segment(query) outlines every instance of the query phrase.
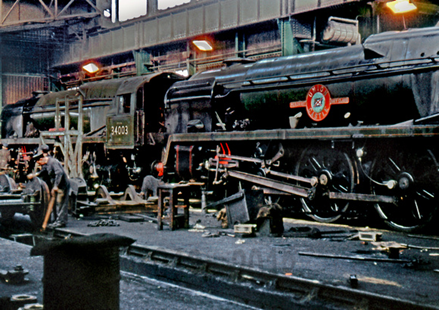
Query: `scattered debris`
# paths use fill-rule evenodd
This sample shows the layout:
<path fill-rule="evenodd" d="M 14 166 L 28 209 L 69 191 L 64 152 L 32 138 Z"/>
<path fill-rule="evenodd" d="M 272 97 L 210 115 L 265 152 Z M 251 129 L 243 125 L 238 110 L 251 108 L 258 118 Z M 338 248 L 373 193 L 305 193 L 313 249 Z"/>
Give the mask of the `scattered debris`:
<path fill-rule="evenodd" d="M 234 243 L 237 244 L 241 244 L 245 243 L 245 240 L 241 239 L 238 240 Z"/>
<path fill-rule="evenodd" d="M 256 221 L 258 225 L 260 231 L 263 235 L 267 235 L 271 234 L 280 236 L 284 233 L 284 229 L 282 217 L 282 207 L 276 203 L 271 203 L 273 204 L 266 205 L 260 208 L 256 217 Z"/>
<path fill-rule="evenodd" d="M 234 233 L 239 236 L 243 238 L 250 237 L 254 237 L 255 235 L 255 231 L 257 227 L 256 224 L 236 224 L 238 225 L 234 225 Z"/>
<path fill-rule="evenodd" d="M 348 282 L 352 288 L 357 288 L 358 286 L 358 280 L 357 276 L 353 274 L 354 275 L 350 275 Z"/>
<path fill-rule="evenodd" d="M 376 242 L 382 240 L 382 233 L 378 232 L 361 231 L 348 239 L 350 240 L 359 240 L 369 242 Z"/>
<path fill-rule="evenodd" d="M 292 227 L 286 232 L 284 232 L 283 236 L 285 237 L 304 238 L 317 238 L 317 236 L 320 236 L 320 230 L 316 228 L 306 227 Z"/>
<path fill-rule="evenodd" d="M 379 258 L 370 257 L 358 256 L 350 256 L 342 255 L 324 254 L 314 253 L 304 252 L 300 252 L 297 254 L 305 256 L 310 256 L 324 258 L 342 259 L 355 260 L 368 261 L 379 262 L 400 263 L 412 263 L 414 262 L 410 260 Z"/>
<path fill-rule="evenodd" d="M 225 231 L 222 231 L 218 233 L 221 234 L 219 235 L 231 237 L 234 238 L 236 237 L 236 235 Z"/>
<path fill-rule="evenodd" d="M 277 247 L 288 247 L 292 245 L 289 243 L 275 243 L 270 246 Z"/>
<path fill-rule="evenodd" d="M 222 222 L 221 226 L 223 227 L 221 228 L 228 228 L 228 226 L 227 213 L 226 208 L 224 208 L 220 210 L 217 215 L 217 220 Z"/>
<path fill-rule="evenodd" d="M 207 232 L 203 233 L 202 237 L 205 238 L 213 238 L 220 237 L 220 234 L 217 232 L 214 233 L 210 232 Z"/>
<path fill-rule="evenodd" d="M 439 251 L 439 247 L 434 247 L 422 246 L 418 246 L 406 244 L 402 244 L 408 248 L 414 249 L 429 250 Z"/>
<path fill-rule="evenodd" d="M 205 226 L 201 225 L 198 223 L 197 223 L 193 226 L 194 227 L 188 230 L 190 232 L 206 232 L 205 228 L 206 228 Z"/>
<path fill-rule="evenodd" d="M 291 227 L 288 231 L 283 233 L 284 237 L 307 238 L 333 238 L 334 236 L 351 239 L 353 237 L 352 234 L 357 232 L 356 230 L 352 230 L 348 231 L 344 230 L 320 231 L 318 228 L 304 227 Z M 342 234 L 347 234 L 345 235 Z"/>
<path fill-rule="evenodd" d="M 395 259 L 399 258 L 399 254 L 401 250 L 406 249 L 407 249 L 407 246 L 393 241 L 388 241 L 390 242 L 371 242 L 371 244 L 377 247 L 376 250 L 380 251 L 384 251 L 388 253 L 389 257 Z"/>
<path fill-rule="evenodd" d="M 194 229 L 200 230 L 204 230 L 206 227 L 202 225 L 197 223 L 197 224 L 194 225 L 193 228 Z"/>
<path fill-rule="evenodd" d="M 118 218 L 120 220 L 128 222 L 143 222 L 145 219 L 143 217 L 135 215 L 127 214 L 123 214 L 125 215 L 119 215 Z"/>
<path fill-rule="evenodd" d="M 0 270 L 0 278 L 9 284 L 21 284 L 29 280 L 24 276 L 29 273 L 29 271 L 24 269 L 21 265 L 17 265 L 13 270 L 6 271 L 2 270 Z"/>
<path fill-rule="evenodd" d="M 430 264 L 430 262 L 421 258 L 416 258 L 418 259 L 412 260 L 412 261 L 408 263 L 403 265 L 404 268 L 413 269 L 415 269 L 419 267 L 419 266 L 428 265 Z"/>
<path fill-rule="evenodd" d="M 371 242 L 372 245 L 376 247 L 377 247 L 376 250 L 385 251 L 390 247 L 399 247 L 405 249 L 408 247 L 404 244 L 399 243 L 394 241 L 382 241 L 380 242 Z"/>
<path fill-rule="evenodd" d="M 206 232 L 206 230 L 198 229 L 188 229 L 188 232 L 193 232 L 202 233 Z"/>
<path fill-rule="evenodd" d="M 114 220 L 108 219 L 110 220 L 101 219 L 101 220 L 87 224 L 89 225 L 86 226 L 90 227 L 94 227 L 111 226 L 121 226 Z"/>

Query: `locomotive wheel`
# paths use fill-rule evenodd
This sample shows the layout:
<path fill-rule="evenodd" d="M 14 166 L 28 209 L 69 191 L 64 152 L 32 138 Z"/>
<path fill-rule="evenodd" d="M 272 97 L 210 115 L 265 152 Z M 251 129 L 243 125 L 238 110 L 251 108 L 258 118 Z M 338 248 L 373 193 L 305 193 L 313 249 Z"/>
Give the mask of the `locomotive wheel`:
<path fill-rule="evenodd" d="M 27 185 L 26 190 L 28 191 L 37 192 L 36 201 L 40 201 L 40 204 L 35 204 L 34 210 L 29 213 L 32 224 L 35 229 L 39 229 L 42 225 L 46 214 L 50 198 L 50 192 L 48 187 L 45 182 L 38 178 L 33 178 Z"/>
<path fill-rule="evenodd" d="M 380 217 L 384 220 L 387 225 L 393 229 L 405 232 L 412 232 L 424 229 L 431 223 L 438 209 L 439 188 L 437 184 L 438 174 L 438 165 L 436 159 L 430 150 L 397 149 L 375 159 L 372 168 L 372 179 L 377 182 L 381 183 L 385 183 L 393 180 L 394 186 L 390 188 L 379 184 L 372 183 L 372 192 L 376 194 L 393 196 L 397 199 L 395 204 L 378 203 L 374 206 Z"/>
<path fill-rule="evenodd" d="M 330 191 L 345 193 L 349 193 L 353 191 L 355 178 L 355 171 L 352 162 L 347 154 L 341 151 L 333 149 L 325 149 L 310 147 L 303 152 L 297 164 L 295 174 L 307 178 L 324 176 L 327 181 L 325 185 L 319 185 L 315 198 L 311 200 L 304 198 L 300 199 L 304 212 L 310 217 L 319 222 L 333 222 L 339 219 L 347 210 L 349 206 L 349 202 L 343 201 L 330 200 L 324 193 Z"/>

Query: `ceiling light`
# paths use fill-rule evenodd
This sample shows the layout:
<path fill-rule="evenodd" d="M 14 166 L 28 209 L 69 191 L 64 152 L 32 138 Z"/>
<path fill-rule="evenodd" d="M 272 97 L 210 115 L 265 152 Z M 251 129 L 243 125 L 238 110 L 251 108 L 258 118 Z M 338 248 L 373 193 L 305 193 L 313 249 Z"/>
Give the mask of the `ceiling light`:
<path fill-rule="evenodd" d="M 387 2 L 387 7 L 389 7 L 392 11 L 392 12 L 396 14 L 407 13 L 417 9 L 417 8 L 414 4 L 409 2 L 409 0 L 394 0 L 396 1 Z"/>
<path fill-rule="evenodd" d="M 85 71 L 92 74 L 93 73 L 97 73 L 95 72 L 99 71 L 99 67 L 94 63 L 93 64 L 92 62 L 87 64 L 82 67 Z"/>
<path fill-rule="evenodd" d="M 212 45 L 208 41 L 204 40 L 194 40 L 193 43 L 199 50 L 204 51 L 212 51 L 213 49 Z"/>

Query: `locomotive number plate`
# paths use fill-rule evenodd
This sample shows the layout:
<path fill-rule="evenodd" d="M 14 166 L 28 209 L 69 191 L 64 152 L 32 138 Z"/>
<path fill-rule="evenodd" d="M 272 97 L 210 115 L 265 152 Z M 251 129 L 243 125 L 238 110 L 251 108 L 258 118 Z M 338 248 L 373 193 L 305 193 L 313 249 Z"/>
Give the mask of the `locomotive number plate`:
<path fill-rule="evenodd" d="M 125 115 L 123 116 L 113 116 L 107 118 L 107 147 L 114 148 L 130 148 L 134 147 L 134 132 L 133 117 Z"/>

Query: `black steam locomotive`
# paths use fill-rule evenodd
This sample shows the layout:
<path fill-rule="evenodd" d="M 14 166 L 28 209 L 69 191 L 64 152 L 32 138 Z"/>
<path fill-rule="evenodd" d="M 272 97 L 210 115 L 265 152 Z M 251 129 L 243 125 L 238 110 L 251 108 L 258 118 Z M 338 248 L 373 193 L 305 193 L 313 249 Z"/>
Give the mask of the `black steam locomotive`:
<path fill-rule="evenodd" d="M 236 186 L 263 190 L 268 201 L 276 200 L 285 208 L 299 208 L 317 221 L 334 222 L 352 210 L 372 205 L 392 228 L 404 231 L 414 231 L 433 223 L 438 209 L 439 187 L 438 141 L 439 129 L 439 27 L 376 34 L 368 38 L 364 44 L 254 62 L 247 59 L 229 59 L 222 69 L 199 73 L 186 80 L 172 73 L 158 73 L 137 77 L 93 82 L 66 91 L 41 95 L 4 107 L 2 115 L 2 140 L 12 145 L 34 149 L 41 143 L 62 144 L 61 130 L 79 133 L 72 141 L 80 144 L 78 165 L 83 167 L 77 176 L 84 177 L 90 187 L 104 185 L 116 189 L 129 184 L 140 184 L 145 176 L 151 175 L 169 182 L 200 181 L 215 193 L 234 193 Z"/>

